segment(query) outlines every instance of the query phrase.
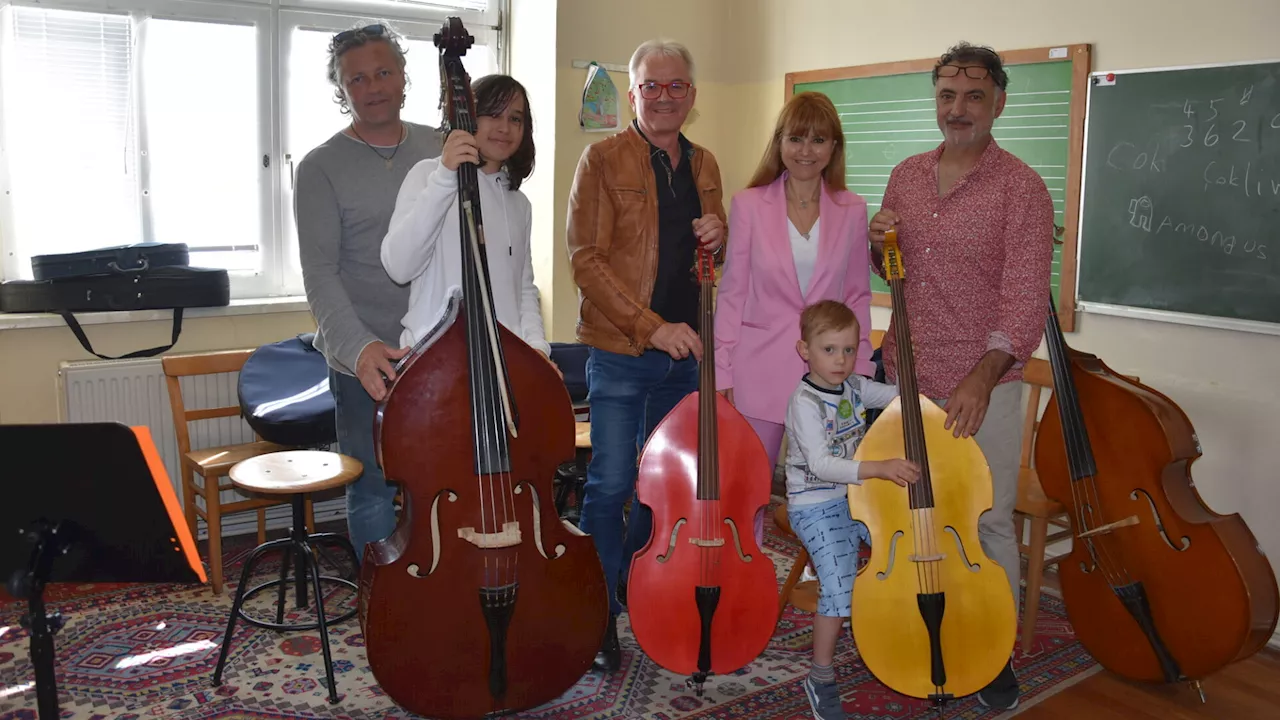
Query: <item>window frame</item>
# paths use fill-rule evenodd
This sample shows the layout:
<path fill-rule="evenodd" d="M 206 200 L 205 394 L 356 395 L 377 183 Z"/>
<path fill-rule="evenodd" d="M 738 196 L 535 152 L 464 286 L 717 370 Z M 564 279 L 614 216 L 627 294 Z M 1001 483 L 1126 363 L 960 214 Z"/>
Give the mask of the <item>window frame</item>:
<path fill-rule="evenodd" d="M 301 274 L 296 268 L 297 245 L 293 228 L 293 169 L 309 148 L 290 152 L 288 145 L 288 67 L 291 32 L 296 28 L 339 32 L 358 22 L 390 21 L 400 33 L 416 39 L 430 38 L 449 16 L 458 16 L 480 45 L 492 47 L 498 73 L 509 71 L 509 29 L 502 21 L 508 14 L 509 0 L 489 0 L 489 9 L 481 12 L 377 0 L 119 0 L 0 0 L 0 7 L 79 11 L 130 17 L 135 27 L 132 75 L 138 89 L 129 105 L 137 124 L 138 185 L 145 188 L 149 169 L 141 154 L 147 149 L 146 121 L 143 111 L 147 89 L 142 82 L 141 48 L 145 48 L 146 18 L 251 26 L 256 28 L 258 121 L 257 152 L 263 159 L 259 177 L 261 272 L 230 270 L 232 300 L 298 296 L 304 293 Z M 11 241 L 6 235 L 15 227 L 11 193 L 0 193 L 0 279 L 7 280 L 27 276 L 17 254 L 7 251 Z M 152 223 L 149 198 L 139 192 L 142 234 L 135 242 L 151 241 Z M 0 188 L 10 188 L 9 156 L 0 142 Z M 4 99 L 0 92 L 0 138 L 4 138 Z M 13 50 L 7 43 L 0 43 L 0 63 Z M 9 38 L 12 27 L 0 20 L 0 33 Z"/>

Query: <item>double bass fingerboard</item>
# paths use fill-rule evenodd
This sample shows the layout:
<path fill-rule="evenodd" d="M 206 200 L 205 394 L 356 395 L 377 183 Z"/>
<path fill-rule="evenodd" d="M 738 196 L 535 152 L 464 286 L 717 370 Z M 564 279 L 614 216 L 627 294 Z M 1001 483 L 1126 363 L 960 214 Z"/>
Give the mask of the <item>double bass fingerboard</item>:
<path fill-rule="evenodd" d="M 699 472 L 697 495 L 698 500 L 718 500 L 720 496 L 718 444 L 714 347 L 714 263 L 712 253 L 699 249 L 697 270 L 700 283 L 700 322 L 699 333 L 702 346 L 702 360 L 700 365 L 699 394 Z"/>
<path fill-rule="evenodd" d="M 884 249 L 884 265 L 887 282 L 890 287 L 897 358 L 897 371 L 906 458 L 921 467 L 921 478 L 908 487 L 910 506 L 913 510 L 935 507 L 918 389 L 904 287 L 905 275 L 895 229 L 890 229 L 886 234 Z"/>

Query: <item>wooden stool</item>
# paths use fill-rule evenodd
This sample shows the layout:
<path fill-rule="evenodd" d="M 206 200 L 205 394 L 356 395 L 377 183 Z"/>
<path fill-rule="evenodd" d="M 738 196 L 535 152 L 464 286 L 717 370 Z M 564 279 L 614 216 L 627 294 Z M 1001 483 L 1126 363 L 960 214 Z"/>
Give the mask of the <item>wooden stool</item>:
<path fill-rule="evenodd" d="M 786 502 L 779 504 L 774 513 L 775 526 L 781 535 L 795 540 L 800 547 L 799 553 L 787 579 L 780 591 L 778 619 L 780 620 L 788 604 L 814 614 L 817 608 L 819 583 L 815 580 L 800 582 L 801 577 L 809 561 L 809 555 L 790 526 Z"/>
<path fill-rule="evenodd" d="M 248 492 L 278 496 L 290 496 L 293 512 L 291 536 L 259 545 L 245 561 L 213 680 L 214 687 L 220 684 L 237 618 L 259 627 L 280 631 L 319 629 L 329 691 L 329 703 L 337 703 L 337 695 L 327 632 L 328 625 L 354 617 L 356 608 L 334 618 L 326 618 L 323 604 L 322 581 L 344 585 L 359 593 L 358 585 L 347 579 L 320 575 L 316 545 L 333 544 L 350 555 L 354 567 L 358 567 L 358 558 L 352 545 L 346 537 L 335 533 L 309 533 L 306 525 L 305 502 L 307 494 L 347 486 L 363 473 L 363 465 L 353 458 L 327 451 L 300 450 L 277 452 L 245 460 L 232 467 L 229 474 L 233 485 Z M 311 623 L 287 624 L 283 622 L 286 589 L 290 580 L 288 574 L 291 557 L 296 557 L 297 570 L 295 574 L 298 609 L 307 607 L 307 583 L 309 577 L 316 601 L 317 622 Z M 244 600 L 270 587 L 278 587 L 276 621 L 272 623 L 249 618 L 243 611 Z M 267 553 L 274 550 L 283 550 L 280 577 L 246 590 L 253 568 Z"/>

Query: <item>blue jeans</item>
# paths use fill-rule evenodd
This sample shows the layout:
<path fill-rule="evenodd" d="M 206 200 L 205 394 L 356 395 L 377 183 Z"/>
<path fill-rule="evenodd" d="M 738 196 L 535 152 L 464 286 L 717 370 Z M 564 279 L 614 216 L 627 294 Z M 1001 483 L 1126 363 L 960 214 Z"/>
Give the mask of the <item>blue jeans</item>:
<path fill-rule="evenodd" d="M 395 530 L 396 522 L 393 502 L 397 488 L 387 482 L 376 460 L 373 432 L 374 425 L 375 403 L 357 378 L 330 369 L 330 385 L 335 398 L 336 410 L 336 430 L 340 452 L 362 462 L 363 475 L 346 488 L 348 535 L 362 562 L 365 544 L 385 538 Z"/>
<path fill-rule="evenodd" d="M 592 456 L 588 469 L 582 505 L 580 529 L 592 536 L 601 560 L 609 593 L 611 612 L 617 614 L 623 610 L 615 595 L 618 579 L 627 577 L 631 559 L 647 542 L 652 530 L 652 513 L 635 500 L 638 453 L 659 422 L 685 397 L 698 388 L 698 363 L 691 357 L 678 361 L 660 351 L 649 351 L 639 357 L 614 353 L 591 348 L 586 367 L 590 409 Z M 623 507 L 628 499 L 633 500 L 624 538 Z"/>

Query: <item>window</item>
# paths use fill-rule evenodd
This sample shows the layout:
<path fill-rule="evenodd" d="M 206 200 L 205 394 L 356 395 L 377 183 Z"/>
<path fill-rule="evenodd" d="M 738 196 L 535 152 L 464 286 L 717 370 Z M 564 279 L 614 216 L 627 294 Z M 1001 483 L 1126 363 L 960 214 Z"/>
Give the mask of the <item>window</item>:
<path fill-rule="evenodd" d="M 186 243 L 194 265 L 229 269 L 234 298 L 302 293 L 302 283 L 292 219 L 292 171 L 295 161 L 350 122 L 339 110 L 325 75 L 328 42 L 333 33 L 371 20 L 366 11 L 390 22 L 405 38 L 410 82 L 403 119 L 434 126 L 440 125 L 437 53 L 432 37 L 448 14 L 460 15 L 477 42 L 463 60 L 473 78 L 501 70 L 497 0 L 292 0 L 299 9 L 281 9 L 272 2 L 125 0 L 102 3 L 103 12 L 84 11 L 85 1 L 47 0 L 28 6 L 22 0 L 0 9 L 0 229 L 4 279 L 30 279 L 32 256 L 144 242 Z"/>

